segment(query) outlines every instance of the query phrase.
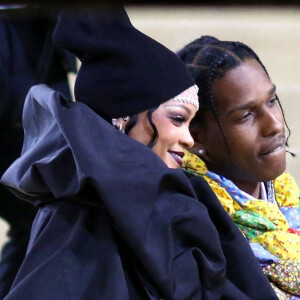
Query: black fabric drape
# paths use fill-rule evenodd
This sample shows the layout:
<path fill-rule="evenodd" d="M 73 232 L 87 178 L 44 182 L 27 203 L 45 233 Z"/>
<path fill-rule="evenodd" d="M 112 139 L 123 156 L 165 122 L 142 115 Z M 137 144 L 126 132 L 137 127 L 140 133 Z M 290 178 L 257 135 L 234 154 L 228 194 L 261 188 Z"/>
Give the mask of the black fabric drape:
<path fill-rule="evenodd" d="M 24 108 L 24 119 L 25 139 L 21 158 L 14 162 L 2 178 L 2 182 L 24 199 L 41 207 L 34 224 L 28 254 L 6 300 L 19 299 L 67 299 L 139 299 L 145 292 L 150 299 L 220 299 L 226 287 L 225 263 L 217 232 L 209 217 L 206 209 L 196 198 L 193 190 L 183 171 L 170 169 L 150 149 L 119 132 L 82 103 L 70 103 L 61 96 L 45 86 L 38 86 L 31 89 Z M 236 299 L 240 299 L 241 292 L 236 288 Z"/>
<path fill-rule="evenodd" d="M 22 113 L 23 105 L 27 92 L 31 86 L 40 82 L 48 83 L 67 97 L 71 97 L 67 80 L 67 71 L 75 71 L 75 57 L 63 52 L 52 44 L 51 33 L 55 24 L 55 14 L 37 7 L 33 8 L 28 8 L 0 10 L 0 87 L 1 93 L 0 100 L 0 175 L 4 172 L 15 159 L 20 156 L 23 142 Z M 0 217 L 6 220 L 9 224 L 8 243 L 3 247 L 0 265 L 0 300 L 6 295 L 25 255 L 30 233 L 31 225 L 37 210 L 31 205 L 16 198 L 4 187 L 0 186 Z M 34 10 L 34 14 L 28 13 Z"/>

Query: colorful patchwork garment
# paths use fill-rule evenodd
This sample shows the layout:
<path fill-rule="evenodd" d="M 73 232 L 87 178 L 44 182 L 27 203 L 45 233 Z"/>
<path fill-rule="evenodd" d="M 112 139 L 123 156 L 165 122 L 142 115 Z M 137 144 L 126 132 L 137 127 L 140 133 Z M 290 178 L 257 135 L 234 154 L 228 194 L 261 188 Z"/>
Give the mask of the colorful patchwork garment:
<path fill-rule="evenodd" d="M 249 243 L 254 253 L 259 260 L 265 273 L 273 284 L 286 293 L 286 299 L 300 299 L 300 257 L 300 219 L 299 196 L 299 189 L 292 176 L 286 172 L 271 182 L 262 183 L 262 189 L 265 195 L 264 199 L 257 199 L 240 190 L 234 183 L 224 177 L 208 171 L 204 162 L 197 156 L 187 151 L 185 153 L 183 166 L 186 171 L 193 173 L 204 178 L 208 183 L 220 201 L 224 208 L 237 225 Z"/>

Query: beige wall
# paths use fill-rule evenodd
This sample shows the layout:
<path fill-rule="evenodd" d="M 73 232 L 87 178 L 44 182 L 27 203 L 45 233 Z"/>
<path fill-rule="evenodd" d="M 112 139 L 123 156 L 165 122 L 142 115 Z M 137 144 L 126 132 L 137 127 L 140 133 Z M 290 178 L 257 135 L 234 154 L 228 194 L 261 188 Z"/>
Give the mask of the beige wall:
<path fill-rule="evenodd" d="M 168 47 L 172 50 L 177 51 L 185 44 L 202 35 L 213 35 L 220 39 L 237 40 L 246 43 L 256 51 L 265 65 L 278 89 L 278 94 L 282 102 L 288 122 L 293 133 L 290 140 L 291 150 L 297 154 L 296 158 L 292 159 L 288 155 L 288 169 L 300 184 L 300 137 L 299 132 L 300 122 L 300 102 L 298 98 L 300 94 L 300 83 L 299 79 L 300 69 L 300 8 L 294 8 L 225 8 L 193 7 L 189 8 L 169 7 L 147 7 L 147 9 L 134 7 L 128 7 L 128 12 L 134 25 L 139 29 Z M 4 238 L 7 227 L 5 223 L 0 220 L 0 245 Z"/>

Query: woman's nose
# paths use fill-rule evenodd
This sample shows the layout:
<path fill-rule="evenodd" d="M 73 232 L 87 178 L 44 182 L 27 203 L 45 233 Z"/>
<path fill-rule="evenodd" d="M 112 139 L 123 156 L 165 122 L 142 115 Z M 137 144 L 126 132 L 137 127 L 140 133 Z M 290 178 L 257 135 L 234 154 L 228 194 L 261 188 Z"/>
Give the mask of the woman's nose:
<path fill-rule="evenodd" d="M 186 128 L 184 132 L 180 141 L 183 146 L 188 149 L 188 148 L 192 148 L 194 145 L 194 140 L 190 133 L 189 128 Z"/>

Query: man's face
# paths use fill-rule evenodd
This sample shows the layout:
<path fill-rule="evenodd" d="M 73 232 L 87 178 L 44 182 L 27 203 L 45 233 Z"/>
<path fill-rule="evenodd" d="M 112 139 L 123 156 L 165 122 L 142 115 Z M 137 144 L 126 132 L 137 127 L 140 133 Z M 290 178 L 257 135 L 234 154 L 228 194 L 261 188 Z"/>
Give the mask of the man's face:
<path fill-rule="evenodd" d="M 206 126 L 202 143 L 206 151 L 205 160 L 209 170 L 226 177 L 236 183 L 240 182 L 262 182 L 272 180 L 285 171 L 286 163 L 284 125 L 282 114 L 276 98 L 275 87 L 261 65 L 254 59 L 248 59 L 243 62 L 237 67 L 227 72 L 224 77 L 215 81 L 212 87 L 212 91 L 216 104 L 217 112 L 228 145 L 228 149 L 215 118 L 211 112 L 205 114 L 205 122 Z"/>

